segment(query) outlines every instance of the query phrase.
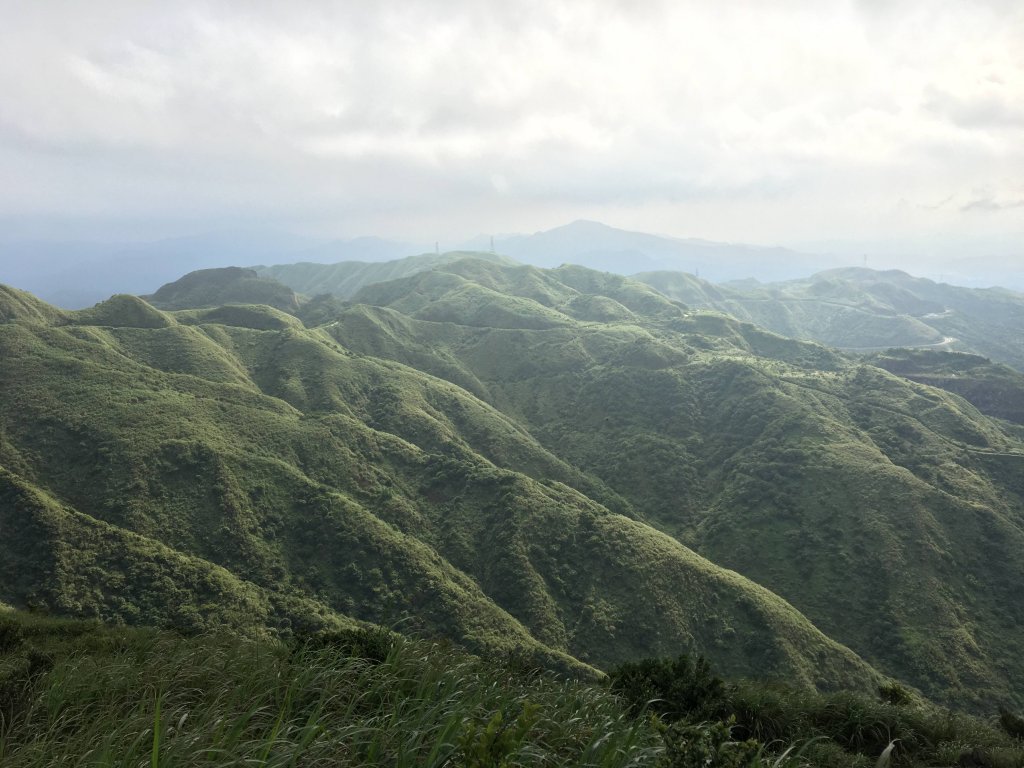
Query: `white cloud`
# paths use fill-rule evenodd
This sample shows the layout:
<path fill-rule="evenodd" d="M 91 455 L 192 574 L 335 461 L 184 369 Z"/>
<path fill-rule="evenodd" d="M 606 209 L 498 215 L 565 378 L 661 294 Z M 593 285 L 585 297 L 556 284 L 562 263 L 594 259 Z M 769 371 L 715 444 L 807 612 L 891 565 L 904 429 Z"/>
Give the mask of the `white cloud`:
<path fill-rule="evenodd" d="M 991 200 L 989 227 L 1024 233 L 1014 201 L 1024 164 L 1024 13 L 1016 3 L 924 0 L 891 3 L 795 0 L 777 3 L 471 2 L 254 3 L 0 2 L 0 177 L 0 215 L 86 213 L 153 217 L 165 213 L 207 221 L 244 212 L 290 222 L 332 219 L 351 234 L 378 229 L 418 236 L 422 222 L 454 231 L 530 229 L 579 214 L 679 234 L 744 240 L 781 241 L 854 235 L 867 224 L 873 237 L 904 236 L 907 227 L 888 215 L 908 199 L 917 207 L 911 226 L 931 232 L 958 228 L 976 200 Z M 927 207 L 948 196 L 949 206 Z"/>

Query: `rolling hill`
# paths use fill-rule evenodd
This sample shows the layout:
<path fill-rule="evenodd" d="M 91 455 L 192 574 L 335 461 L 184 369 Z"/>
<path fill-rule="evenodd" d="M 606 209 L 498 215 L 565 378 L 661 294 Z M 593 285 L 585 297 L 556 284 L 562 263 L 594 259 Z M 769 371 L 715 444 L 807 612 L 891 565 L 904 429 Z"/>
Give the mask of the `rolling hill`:
<path fill-rule="evenodd" d="M 530 428 L 542 445 L 610 485 L 648 522 L 702 553 L 783 595 L 822 628 L 880 668 L 940 697 L 973 698 L 979 690 L 1006 691 L 1018 651 L 1010 649 L 1019 604 L 1014 595 L 1024 564 L 1017 552 L 1023 519 L 1018 475 L 1024 456 L 1016 432 L 988 419 L 960 397 L 899 378 L 816 345 L 789 340 L 714 313 L 691 312 L 627 279 L 574 267 L 548 271 L 460 262 L 438 271 L 366 288 L 327 330 L 367 354 L 390 357 L 460 384 Z M 599 302 L 620 308 L 615 322 L 574 318 L 575 307 Z"/>
<path fill-rule="evenodd" d="M 854 351 L 872 352 L 894 347 L 949 349 L 982 355 L 1024 371 L 1024 295 L 1000 288 L 981 289 L 959 287 L 911 276 L 903 272 L 850 268 L 825 271 L 804 279 L 765 285 L 750 281 L 715 286 L 688 274 L 676 272 L 652 272 L 634 276 L 672 298 L 701 309 L 715 309 L 788 337 L 809 340 Z"/>
<path fill-rule="evenodd" d="M 396 362 L 365 355 L 273 308 L 246 304 L 163 313 L 139 298 L 119 296 L 88 310 L 53 315 L 21 296 L 5 304 L 0 333 L 0 515 L 0 600 L 13 606 L 113 621 L 173 626 L 192 632 L 224 624 L 250 630 L 286 633 L 367 621 L 458 641 L 471 649 L 520 653 L 581 675 L 626 659 L 698 649 L 732 674 L 783 678 L 810 687 L 871 687 L 878 674 L 848 649 L 826 637 L 784 600 L 732 571 L 720 568 L 646 523 L 618 493 L 544 448 L 524 426 L 456 385 Z"/>
<path fill-rule="evenodd" d="M 0 327 L 0 464 L 4 469 L 6 561 L 0 601 L 131 622 L 238 626 L 251 603 L 254 625 L 276 631 L 365 620 L 453 638 L 474 649 L 523 649 L 548 665 L 583 673 L 628 659 L 697 649 L 730 675 L 783 678 L 810 687 L 871 687 L 879 673 L 903 680 L 936 700 L 982 709 L 1017 700 L 1024 675 L 1024 609 L 1016 595 L 1024 570 L 1024 445 L 1018 428 L 985 415 L 961 397 L 815 344 L 785 338 L 717 312 L 697 311 L 638 281 L 574 266 L 549 270 L 458 257 L 386 282 L 366 283 L 349 301 L 300 299 L 293 313 L 258 304 L 204 305 L 225 290 L 242 303 L 268 287 L 240 272 L 200 275 L 184 282 L 198 306 L 163 312 L 139 298 L 117 296 L 87 311 L 59 312 L 23 294 L 7 292 Z"/>
<path fill-rule="evenodd" d="M 257 267 L 256 271 L 262 276 L 286 285 L 297 292 L 311 296 L 329 294 L 342 299 L 349 299 L 362 288 L 373 283 L 383 282 L 408 276 L 472 256 L 505 264 L 515 264 L 512 259 L 478 252 L 470 253 L 456 251 L 439 254 L 422 254 L 384 262 L 343 261 L 332 263 L 303 262 Z"/>

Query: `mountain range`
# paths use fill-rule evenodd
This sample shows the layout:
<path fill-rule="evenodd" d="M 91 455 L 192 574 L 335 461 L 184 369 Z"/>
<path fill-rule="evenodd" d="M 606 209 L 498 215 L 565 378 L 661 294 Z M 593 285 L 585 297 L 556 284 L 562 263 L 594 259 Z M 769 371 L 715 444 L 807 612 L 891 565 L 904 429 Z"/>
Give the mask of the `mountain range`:
<path fill-rule="evenodd" d="M 810 341 L 864 355 L 895 347 L 938 351 L 945 350 L 977 354 L 1020 370 L 1024 369 L 1024 294 L 998 288 L 982 289 L 955 286 L 915 277 L 898 270 L 878 271 L 856 267 L 823 271 L 806 278 L 775 283 L 746 280 L 715 284 L 689 273 L 674 271 L 640 272 L 633 278 L 694 309 L 717 311 L 788 337 Z M 297 263 L 255 268 L 260 275 L 281 282 L 302 295 L 329 294 L 339 299 L 352 300 L 366 285 L 421 273 L 470 256 L 508 266 L 517 264 L 508 257 L 487 253 L 453 252 L 441 254 L 428 254 L 383 263 L 343 262 L 332 264 Z"/>
<path fill-rule="evenodd" d="M 870 690 L 885 677 L 897 678 L 935 700 L 973 709 L 1017 701 L 1024 674 L 1023 608 L 1016 594 L 1024 572 L 1024 432 L 976 391 L 954 392 L 959 372 L 1019 388 L 1019 373 L 975 357 L 927 350 L 865 357 L 782 336 L 715 311 L 698 310 L 639 281 L 575 266 L 545 269 L 456 254 L 370 272 L 351 266 L 336 295 L 305 296 L 250 269 L 193 273 L 143 298 L 120 294 L 87 310 L 63 311 L 13 288 L 0 294 L 0 569 L 0 602 L 115 621 L 200 629 L 221 624 L 279 633 L 367 621 L 452 639 L 472 649 L 518 651 L 583 677 L 628 659 L 697 650 L 731 675 L 784 679 L 809 687 Z"/>
<path fill-rule="evenodd" d="M 1024 371 L 1024 294 L 998 288 L 980 289 L 955 286 L 915 277 L 898 270 L 878 271 L 860 268 L 827 270 L 802 279 L 770 284 L 747 281 L 716 285 L 681 272 L 658 272 L 638 274 L 635 278 L 694 308 L 718 310 L 786 336 L 818 342 L 853 351 L 878 351 L 892 347 L 944 349 L 973 352 Z"/>

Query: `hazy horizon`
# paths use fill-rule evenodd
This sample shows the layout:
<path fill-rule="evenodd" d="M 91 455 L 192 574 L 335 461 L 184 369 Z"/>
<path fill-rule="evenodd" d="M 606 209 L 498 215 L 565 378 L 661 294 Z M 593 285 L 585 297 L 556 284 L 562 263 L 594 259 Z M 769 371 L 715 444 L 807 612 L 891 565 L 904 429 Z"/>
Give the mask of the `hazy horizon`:
<path fill-rule="evenodd" d="M 580 218 L 671 236 L 888 258 L 1024 258 L 1024 7 L 1011 2 L 830 0 L 756 4 L 551 2 L 261 3 L 188 2 L 177 5 L 106 0 L 94 3 L 5 3 L 0 37 L 0 239 L 141 241 L 223 230 L 284 231 L 323 240 L 371 235 L 417 242 L 460 242 L 479 233 L 541 231 Z"/>
<path fill-rule="evenodd" d="M 253 3 L 189 2 L 174 5 L 105 0 L 94 3 L 5 3 L 0 63 L 0 227 L 6 238 L 154 239 L 257 224 L 324 238 L 382 237 L 422 242 L 453 241 L 488 231 L 538 231 L 580 218 L 677 237 L 816 250 L 837 249 L 1020 257 L 1024 223 L 1024 7 L 1008 1 L 788 2 L 773 4 L 570 2 Z"/>

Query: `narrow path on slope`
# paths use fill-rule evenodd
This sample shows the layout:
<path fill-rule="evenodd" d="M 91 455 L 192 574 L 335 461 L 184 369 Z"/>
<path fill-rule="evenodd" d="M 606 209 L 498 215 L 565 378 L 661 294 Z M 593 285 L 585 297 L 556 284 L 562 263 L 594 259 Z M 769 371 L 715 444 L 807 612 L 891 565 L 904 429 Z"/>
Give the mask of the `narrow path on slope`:
<path fill-rule="evenodd" d="M 945 349 L 960 340 L 955 337 L 945 336 L 941 341 L 927 344 L 906 345 L 896 344 L 891 344 L 879 346 L 859 347 L 846 347 L 838 346 L 835 348 L 844 351 L 881 351 L 894 348 L 913 349 Z"/>

